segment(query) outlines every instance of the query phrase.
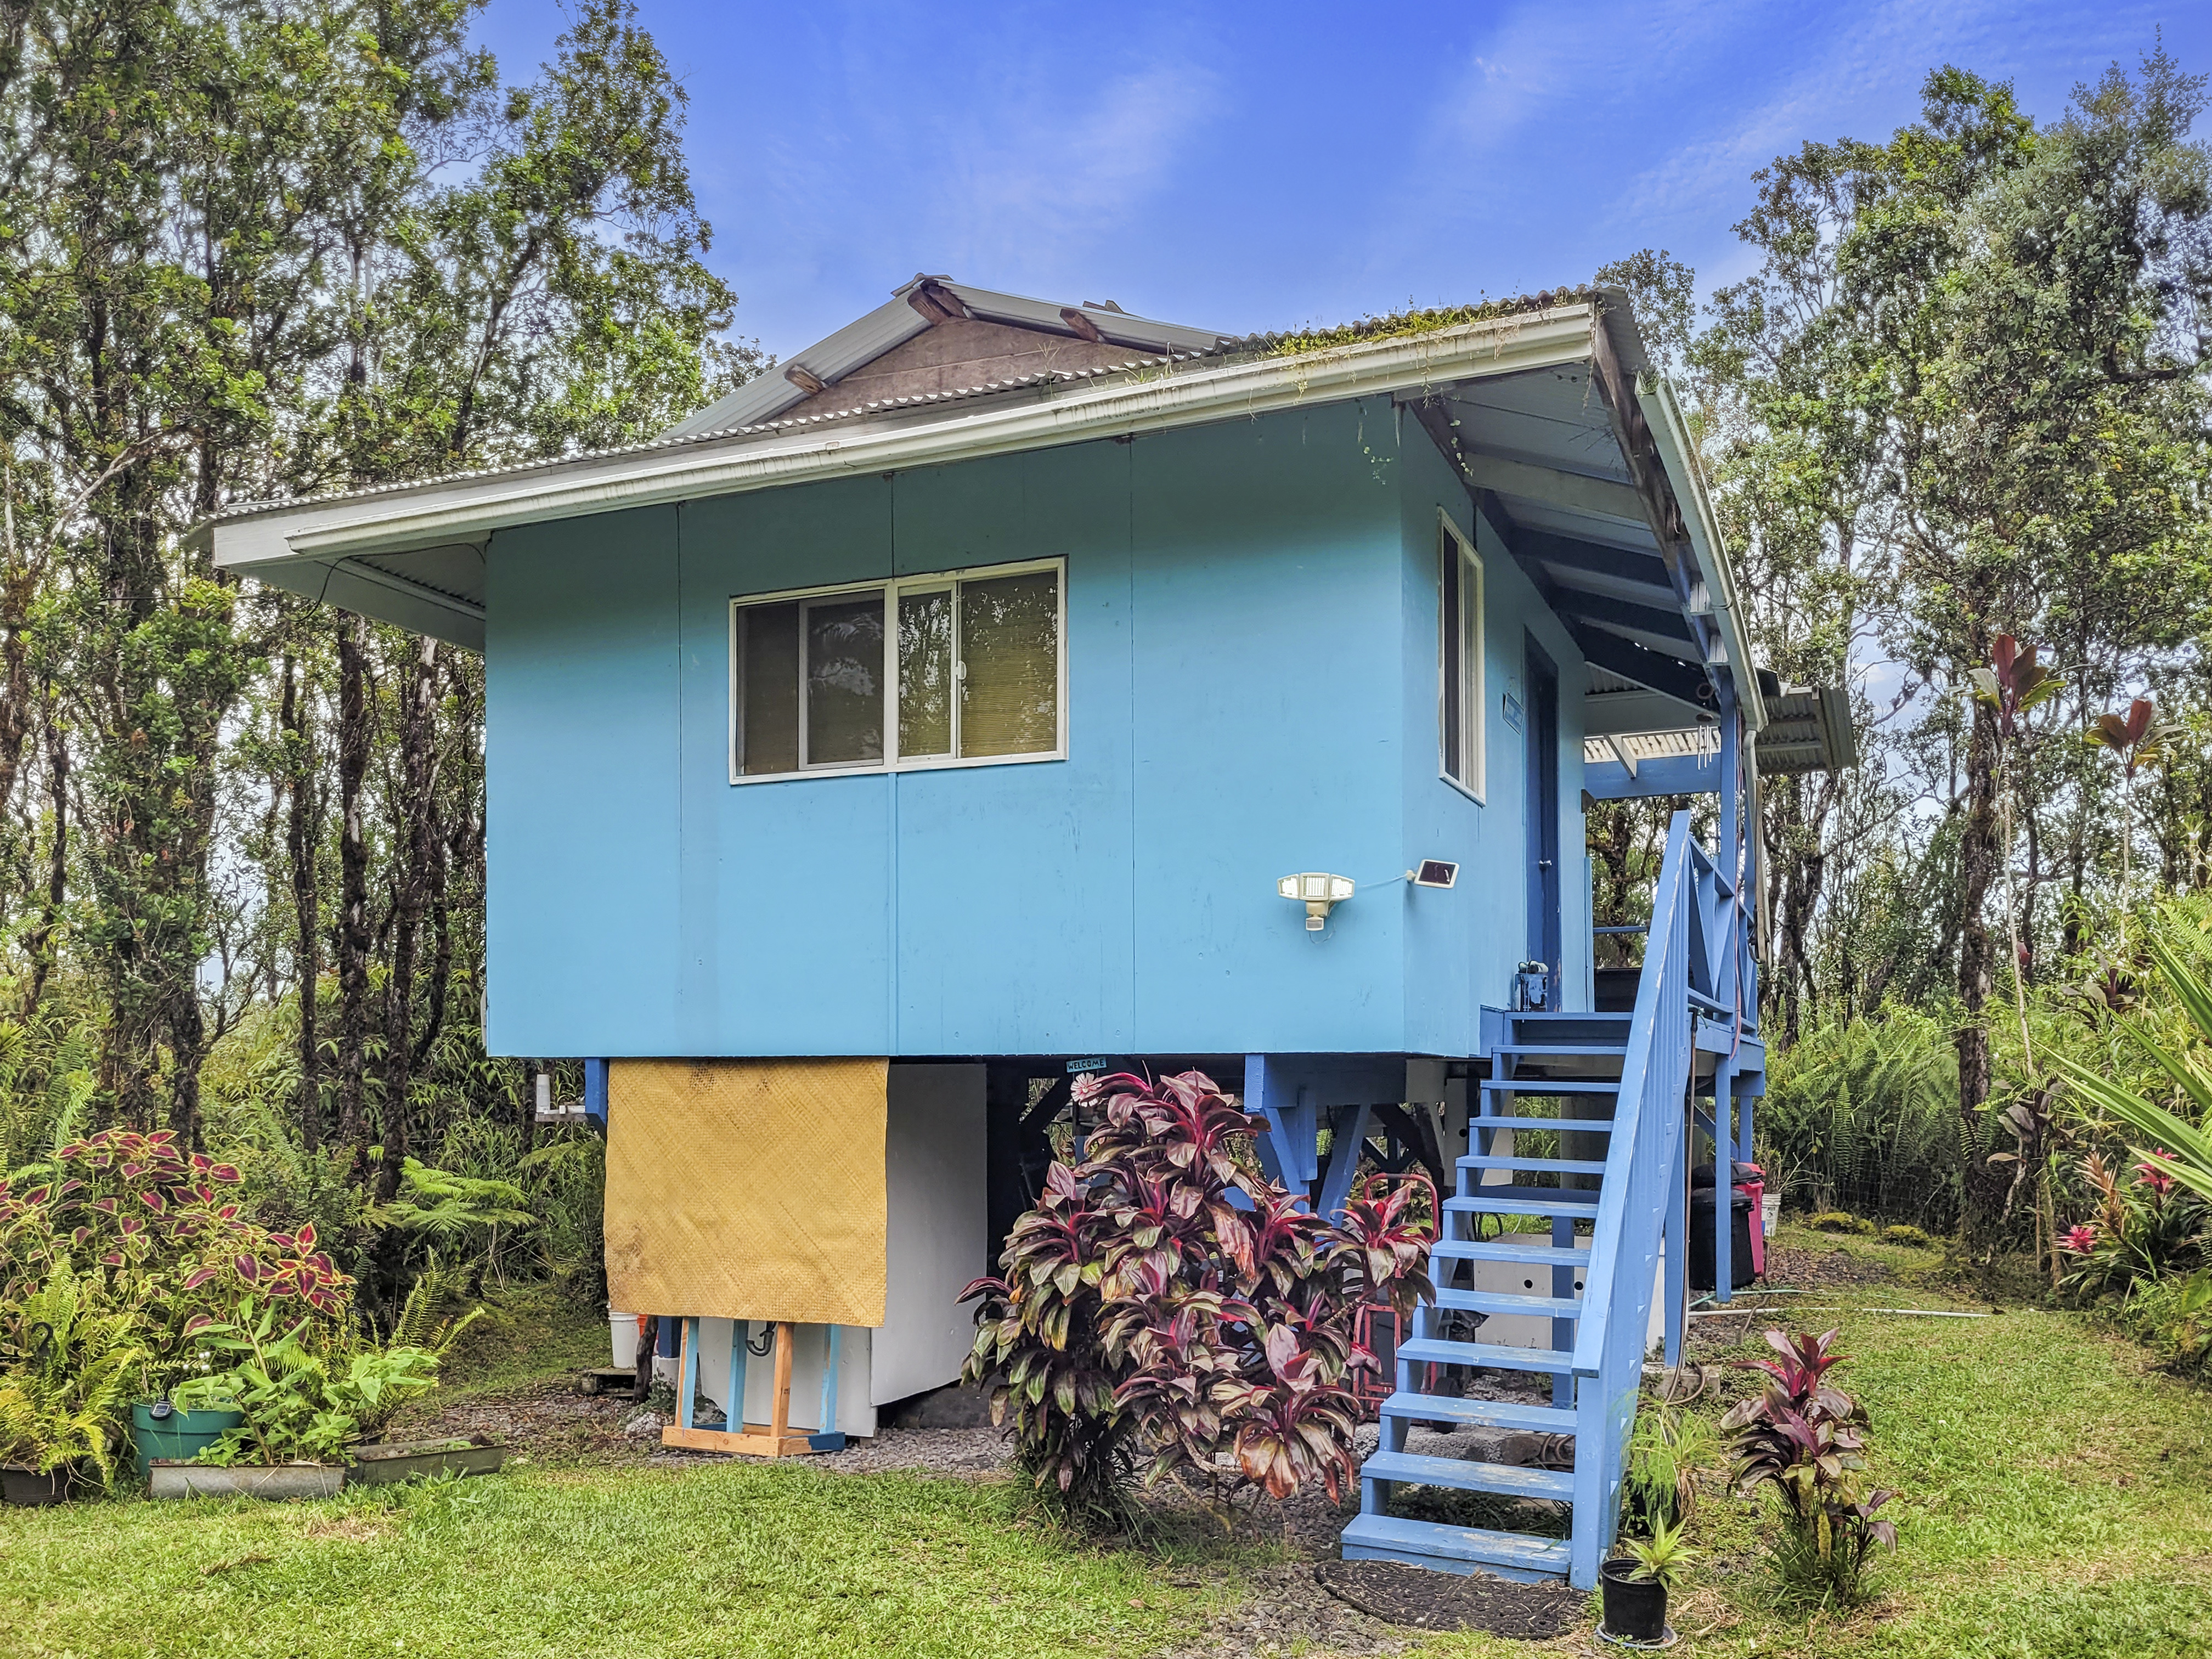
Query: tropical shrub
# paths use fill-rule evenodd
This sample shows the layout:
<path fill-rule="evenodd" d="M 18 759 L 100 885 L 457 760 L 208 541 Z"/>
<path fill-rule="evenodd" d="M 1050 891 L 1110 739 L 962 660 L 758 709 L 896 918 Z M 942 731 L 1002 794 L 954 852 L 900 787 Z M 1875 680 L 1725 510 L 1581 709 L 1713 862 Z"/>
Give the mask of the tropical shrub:
<path fill-rule="evenodd" d="M 2139 1281 L 2156 1279 L 2169 1273 L 2193 1271 L 2205 1264 L 2203 1234 L 2209 1217 L 2207 1203 L 2179 1183 L 2164 1158 L 2153 1156 L 2134 1164 L 2124 1180 L 2113 1173 L 2100 1153 L 2093 1152 L 2079 1162 L 2077 1179 L 2096 1205 L 2091 1220 L 2072 1226 L 2057 1240 L 2061 1255 L 2075 1263 L 2062 1280 L 2062 1288 L 2083 1299 L 2130 1291 Z"/>
<path fill-rule="evenodd" d="M 0 1462 L 45 1472 L 88 1464 L 103 1487 L 113 1485 L 118 1468 L 117 1450 L 141 1368 L 148 1357 L 140 1340 L 143 1323 L 137 1309 L 116 1304 L 107 1276 L 97 1271 L 80 1277 L 65 1263 L 52 1267 L 45 1280 L 19 1301 L 11 1296 L 3 1314 L 6 1369 L 0 1371 Z"/>
<path fill-rule="evenodd" d="M 1079 1164 L 1053 1163 L 1039 1204 L 1014 1225 L 1000 1260 L 1005 1276 L 978 1280 L 963 1297 L 979 1299 L 977 1340 L 963 1376 L 990 1389 L 994 1420 L 1012 1423 L 1022 1468 L 1050 1509 L 1080 1524 L 1127 1528 L 1136 1520 L 1128 1492 L 1139 1455 L 1149 1452 L 1148 1483 L 1168 1479 L 1224 1497 L 1253 1486 L 1280 1498 L 1317 1479 L 1334 1495 L 1356 1474 L 1358 1407 L 1347 1384 L 1353 1369 L 1375 1363 L 1351 1339 L 1358 1307 L 1387 1304 L 1405 1318 L 1433 1292 L 1425 1272 L 1427 1218 L 1410 1212 L 1408 1188 L 1351 1203 L 1339 1221 L 1327 1221 L 1253 1167 L 1249 1137 L 1262 1127 L 1196 1071 L 1152 1083 L 1130 1074 L 1079 1079 L 1078 1108 L 1100 1120 Z"/>
<path fill-rule="evenodd" d="M 1628 1447 L 1623 1477 L 1623 1529 L 1656 1540 L 1662 1528 L 1680 1528 L 1693 1511 L 1696 1497 L 1695 1471 L 1715 1459 L 1718 1449 L 1717 1435 L 1710 1419 L 1648 1395 L 1638 1411 Z"/>
<path fill-rule="evenodd" d="M 237 1323 L 198 1326 L 194 1336 L 213 1351 L 232 1356 L 235 1363 L 226 1371 L 186 1380 L 172 1391 L 174 1402 L 185 1410 L 222 1406 L 243 1413 L 246 1421 L 200 1453 L 200 1461 L 213 1463 L 351 1462 L 351 1445 L 380 1430 L 404 1404 L 436 1386 L 438 1354 L 422 1346 L 366 1345 L 303 1317 L 286 1323 L 287 1312 L 280 1303 L 248 1298 L 240 1305 Z"/>
<path fill-rule="evenodd" d="M 1768 1190 L 1784 1193 L 1794 1209 L 1850 1211 L 1949 1233 L 1960 1215 L 1964 1163 L 1958 1109 L 1957 1059 L 1948 1023 L 1931 1013 L 1905 1006 L 1887 1006 L 1880 1017 L 1817 1026 L 1773 1058 L 1767 1093 L 1755 1117 L 1759 1162 L 1767 1172 Z"/>
<path fill-rule="evenodd" d="M 2114 1320 L 2123 1332 L 2145 1346 L 2162 1368 L 2199 1382 L 2212 1381 L 2212 1271 L 2202 1270 L 2185 1275 L 2172 1275 L 2136 1283 L 2115 1312 Z"/>
<path fill-rule="evenodd" d="M 1865 1409 L 1828 1380 L 1828 1373 L 1846 1358 L 1834 1352 L 1835 1329 L 1817 1337 L 1769 1330 L 1765 1338 L 1779 1359 L 1744 1362 L 1767 1375 L 1762 1391 L 1730 1408 L 1719 1426 L 1733 1435 L 1734 1482 L 1742 1496 L 1769 1489 L 1773 1493 L 1781 1528 L 1773 1562 L 1786 1586 L 1845 1606 L 1861 1598 L 1867 1560 L 1876 1546 L 1896 1547 L 1895 1526 L 1876 1514 L 1898 1494 L 1887 1489 L 1868 1489 L 1863 1476 Z"/>
<path fill-rule="evenodd" d="M 2196 1059 L 2200 1046 L 2212 1043 L 2212 988 L 2184 956 L 2167 921 L 2151 927 L 2144 945 L 2166 987 L 2187 1020 L 2181 1033 L 2159 1030 L 2147 1018 L 2124 1018 L 2116 1026 L 2157 1068 L 2168 1098 L 2191 1113 L 2186 1118 L 2074 1054 L 2054 1053 L 2049 1058 L 2096 1131 L 2110 1120 L 2129 1138 L 2134 1157 L 2148 1162 L 2199 1200 L 2212 1200 L 2212 1138 L 2198 1127 L 2212 1111 L 2212 1080 Z"/>
<path fill-rule="evenodd" d="M 235 1196 L 240 1176 L 234 1164 L 179 1149 L 173 1133 L 110 1129 L 58 1148 L 52 1161 L 14 1182 L 0 1181 L 0 1306 L 15 1307 L 57 1273 L 105 1275 L 115 1306 L 130 1310 L 139 1323 L 145 1373 L 141 1383 L 154 1389 L 185 1368 L 194 1328 L 228 1316 L 246 1296 L 295 1304 L 304 1316 L 341 1328 L 350 1321 L 352 1282 L 319 1248 L 311 1224 L 295 1232 L 272 1229 L 256 1218 Z"/>

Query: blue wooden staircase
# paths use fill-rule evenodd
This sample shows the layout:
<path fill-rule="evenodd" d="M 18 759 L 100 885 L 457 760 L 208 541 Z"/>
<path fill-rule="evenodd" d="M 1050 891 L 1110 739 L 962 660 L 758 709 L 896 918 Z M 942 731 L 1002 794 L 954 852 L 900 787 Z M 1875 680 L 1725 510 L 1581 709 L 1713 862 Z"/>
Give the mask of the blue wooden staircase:
<path fill-rule="evenodd" d="M 1491 1072 L 1471 1105 L 1469 1139 L 1431 1258 L 1438 1294 L 1398 1348 L 1396 1389 L 1382 1405 L 1379 1446 L 1362 1467 L 1362 1509 L 1343 1532 L 1343 1555 L 1522 1579 L 1561 1578 L 1589 1589 L 1614 1538 L 1625 1455 L 1659 1297 L 1668 1363 L 1678 1360 L 1686 1292 L 1688 1128 L 1694 1121 L 1720 1144 L 1749 1155 L 1749 1100 L 1764 1066 L 1754 1024 L 1755 983 L 1734 888 L 1691 838 L 1686 812 L 1672 823 L 1633 1013 L 1499 1012 L 1490 1047 Z M 1549 1445 L 1571 1448 L 1571 1469 L 1409 1451 L 1417 1425 L 1560 1436 Z M 1492 1495 L 1493 1526 L 1457 1525 L 1391 1515 L 1392 1490 L 1403 1485 Z M 1482 1326 L 1497 1318 L 1550 1333 L 1545 1346 L 1482 1339 Z M 1729 1285 L 1728 1206 L 1718 1206 L 1717 1283 Z M 1546 1379 L 1533 1393 L 1486 1382 L 1485 1372 Z M 1516 1508 L 1521 1499 L 1553 1500 L 1550 1510 Z"/>

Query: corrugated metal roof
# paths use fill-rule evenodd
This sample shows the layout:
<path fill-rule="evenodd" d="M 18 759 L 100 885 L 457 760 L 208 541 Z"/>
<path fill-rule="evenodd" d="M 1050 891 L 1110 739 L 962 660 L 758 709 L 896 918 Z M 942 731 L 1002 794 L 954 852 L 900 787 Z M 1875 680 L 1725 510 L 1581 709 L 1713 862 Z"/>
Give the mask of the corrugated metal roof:
<path fill-rule="evenodd" d="M 919 275 L 896 289 L 888 302 L 787 359 L 779 368 L 798 368 L 830 386 L 932 325 L 909 298 L 924 286 L 951 293 L 972 316 L 1076 337 L 1081 337 L 1062 315 L 1064 311 L 1078 311 L 1106 341 L 1153 355 L 1212 351 L 1231 340 L 1229 335 L 1131 315 L 1101 305 L 1054 302 L 959 284 L 945 277 Z M 763 374 L 661 434 L 673 439 L 748 428 L 771 420 L 811 394 L 780 372 Z"/>
<path fill-rule="evenodd" d="M 894 399 L 786 420 L 766 416 L 723 423 L 738 392 L 659 435 L 632 443 L 373 485 L 228 503 L 210 516 L 206 524 L 342 501 L 362 500 L 696 445 L 761 441 L 827 424 L 1028 391 L 1046 392 L 1057 386 L 1086 386 L 1124 374 L 1152 372 L 1176 364 L 1272 355 L 1292 344 L 1319 349 L 1386 335 L 1427 313 L 1376 318 L 1327 331 L 1271 331 L 1233 337 L 1126 319 L 1212 341 L 1207 346 L 1135 356 L 1125 362 L 988 382 L 917 398 Z M 1505 315 L 1520 309 L 1534 312 L 1591 300 L 1590 290 L 1562 290 L 1498 302 L 1486 308 Z M 761 404 L 786 408 L 806 395 L 801 389 L 772 372 L 739 389 L 763 388 Z M 840 331 L 834 340 L 880 319 L 881 336 L 895 344 L 927 325 L 902 299 L 893 303 L 915 318 L 915 329 L 892 337 L 887 305 Z M 991 292 L 946 283 L 962 296 Z M 1086 315 L 1108 315 L 1093 308 Z"/>

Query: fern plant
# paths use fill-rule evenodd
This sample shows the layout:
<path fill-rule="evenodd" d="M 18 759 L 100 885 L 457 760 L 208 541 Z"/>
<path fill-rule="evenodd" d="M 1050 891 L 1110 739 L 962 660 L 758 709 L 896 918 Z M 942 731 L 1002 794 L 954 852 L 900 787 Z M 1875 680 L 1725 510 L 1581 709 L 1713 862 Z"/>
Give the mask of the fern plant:
<path fill-rule="evenodd" d="M 8 1368 L 0 1373 L 0 1462 L 46 1472 L 88 1464 L 102 1488 L 113 1486 L 117 1472 L 116 1449 L 124 1434 L 130 1405 L 149 1354 L 141 1339 L 143 1319 L 137 1309 L 116 1304 L 103 1274 L 79 1276 L 64 1264 L 7 1314 Z"/>

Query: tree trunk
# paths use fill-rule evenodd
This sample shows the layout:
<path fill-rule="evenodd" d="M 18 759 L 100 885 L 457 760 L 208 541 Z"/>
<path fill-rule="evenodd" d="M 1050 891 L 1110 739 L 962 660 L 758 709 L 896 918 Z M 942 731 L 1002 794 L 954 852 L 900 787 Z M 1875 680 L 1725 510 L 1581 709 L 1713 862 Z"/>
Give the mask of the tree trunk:
<path fill-rule="evenodd" d="M 337 1131 L 340 1139 L 352 1148 L 357 1170 L 366 1154 L 367 1122 L 364 1101 L 369 984 L 368 963 L 372 936 L 368 902 L 368 849 L 363 821 L 362 787 L 369 761 L 370 737 L 367 619 L 342 611 L 338 617 L 340 867 L 340 912 L 337 933 L 338 991 Z"/>
<path fill-rule="evenodd" d="M 70 763 L 64 734 L 58 720 L 54 699 L 50 695 L 45 699 L 44 736 L 51 815 L 47 887 L 38 927 L 26 938 L 25 947 L 31 963 L 31 977 L 23 1008 L 27 1017 L 39 1006 L 56 961 L 55 936 L 66 892 L 69 839 L 68 781 Z"/>
<path fill-rule="evenodd" d="M 1959 1107 L 1966 1147 L 1965 1226 L 1970 1243 L 1984 1239 L 2002 1212 L 2007 1184 L 1973 1149 L 1980 1146 L 1991 1081 L 1990 1053 L 1983 1013 L 1993 981 L 1993 941 L 1985 910 L 2000 858 L 1996 807 L 1996 734 L 1993 714 L 1977 701 L 1972 708 L 1966 768 L 1966 806 L 1960 838 L 1960 910 L 1956 988 L 1963 1014 L 1954 1038 L 1959 1063 Z"/>
<path fill-rule="evenodd" d="M 312 1156 L 320 1149 L 322 1133 L 321 1082 L 317 1020 L 320 963 L 317 863 L 319 834 L 315 756 L 298 689 L 295 659 L 289 653 L 283 659 L 280 719 L 289 756 L 289 812 L 286 839 L 295 911 L 295 944 L 298 1003 L 298 1056 L 300 1077 L 297 1106 L 303 1151 Z"/>
<path fill-rule="evenodd" d="M 386 1073 L 385 1082 L 381 1158 L 376 1189 L 380 1201 L 389 1203 L 397 1194 L 410 1133 L 409 1094 L 415 1050 L 414 1017 L 416 941 L 429 900 L 434 866 L 443 851 L 434 823 L 436 641 L 426 635 L 419 640 L 413 674 L 406 690 L 401 720 L 400 868 L 394 888 L 392 959 L 386 1033 Z"/>

